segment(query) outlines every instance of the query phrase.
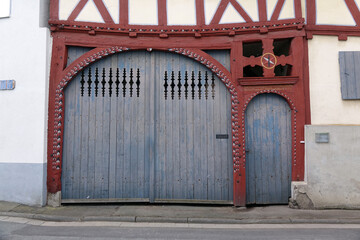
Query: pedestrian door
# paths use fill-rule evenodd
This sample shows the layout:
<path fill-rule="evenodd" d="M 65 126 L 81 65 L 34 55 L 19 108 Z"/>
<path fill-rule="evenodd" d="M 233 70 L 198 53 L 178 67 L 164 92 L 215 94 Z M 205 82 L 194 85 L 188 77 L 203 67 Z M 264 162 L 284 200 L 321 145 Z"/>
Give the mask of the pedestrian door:
<path fill-rule="evenodd" d="M 284 98 L 275 94 L 262 94 L 255 97 L 249 104 L 246 110 L 246 133 L 246 189 L 247 204 L 288 204 L 288 200 L 290 196 L 291 172 L 291 158 L 292 154 L 291 147 L 291 110 L 288 104 Z"/>
<path fill-rule="evenodd" d="M 88 67 L 72 80 L 65 90 L 65 116 L 62 173 L 62 202 L 139 201 L 209 202 L 232 203 L 233 194 L 231 135 L 231 108 L 230 95 L 221 81 L 210 71 L 199 63 L 184 56 L 166 52 L 133 51 L 113 55 Z M 210 52 L 225 65 L 229 66 L 229 55 L 227 51 Z M 76 55 L 77 50 L 69 51 L 69 56 Z"/>

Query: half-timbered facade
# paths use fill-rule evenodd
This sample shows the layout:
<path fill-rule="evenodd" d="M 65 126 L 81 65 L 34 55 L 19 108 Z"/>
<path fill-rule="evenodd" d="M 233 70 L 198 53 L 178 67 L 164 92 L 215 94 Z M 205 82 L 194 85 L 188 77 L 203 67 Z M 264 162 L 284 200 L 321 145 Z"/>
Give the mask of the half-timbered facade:
<path fill-rule="evenodd" d="M 351 65 L 357 58 L 356 52 L 351 55 L 345 51 L 358 51 L 360 13 L 357 0 L 93 0 L 51 0 L 49 10 L 49 26 L 52 36 L 52 48 L 49 87 L 47 139 L 47 185 L 48 200 L 53 204 L 81 202 L 158 202 L 232 204 L 236 206 L 255 204 L 287 204 L 290 197 L 294 206 L 313 207 L 360 206 L 354 191 L 343 197 L 333 198 L 339 185 L 350 181 L 345 175 L 329 180 L 337 174 L 330 166 L 343 157 L 334 150 L 347 149 L 352 140 L 338 124 L 346 124 L 347 131 L 357 133 L 360 122 L 357 114 L 360 104 L 356 90 L 360 84 L 356 77 L 357 69 Z M 357 168 L 356 151 L 352 149 L 344 161 L 347 171 Z M 355 185 L 348 184 L 352 190 L 356 189 Z M 356 182 L 359 178 L 350 174 Z M 320 195 L 318 189 L 324 189 Z"/>

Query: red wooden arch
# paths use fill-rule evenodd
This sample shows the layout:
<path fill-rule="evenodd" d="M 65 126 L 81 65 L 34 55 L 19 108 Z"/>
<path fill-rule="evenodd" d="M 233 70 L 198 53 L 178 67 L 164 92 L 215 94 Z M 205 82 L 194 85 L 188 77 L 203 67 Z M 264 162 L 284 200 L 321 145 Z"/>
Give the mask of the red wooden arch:
<path fill-rule="evenodd" d="M 139 50 L 142 48 L 130 49 L 125 47 L 113 46 L 115 47 L 97 48 L 91 50 L 80 57 L 62 71 L 54 81 L 54 87 L 50 89 L 49 111 L 48 144 L 48 166 L 47 187 L 49 193 L 55 193 L 61 190 L 62 152 L 63 148 L 64 116 L 64 89 L 71 80 L 86 67 L 99 60 L 106 57 L 120 52 L 134 50 Z M 244 203 L 241 197 L 241 187 L 244 183 L 245 172 L 240 168 L 241 150 L 240 140 L 239 103 L 239 96 L 237 87 L 237 83 L 232 77 L 230 72 L 215 59 L 208 54 L 198 49 L 188 48 L 172 48 L 167 50 L 193 59 L 206 67 L 216 74 L 225 85 L 231 94 L 231 113 L 233 161 L 234 202 L 234 205 L 243 205 Z"/>

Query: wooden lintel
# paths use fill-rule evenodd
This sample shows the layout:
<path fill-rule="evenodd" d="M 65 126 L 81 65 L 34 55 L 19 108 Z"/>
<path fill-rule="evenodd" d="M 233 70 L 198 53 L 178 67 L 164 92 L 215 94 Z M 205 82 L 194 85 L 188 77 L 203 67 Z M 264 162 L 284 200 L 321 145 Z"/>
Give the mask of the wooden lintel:
<path fill-rule="evenodd" d="M 239 78 L 238 81 L 241 86 L 254 86 L 273 85 L 293 85 L 297 83 L 299 79 L 298 75 L 294 77 L 290 76 L 278 76 L 276 77 L 253 77 Z"/>

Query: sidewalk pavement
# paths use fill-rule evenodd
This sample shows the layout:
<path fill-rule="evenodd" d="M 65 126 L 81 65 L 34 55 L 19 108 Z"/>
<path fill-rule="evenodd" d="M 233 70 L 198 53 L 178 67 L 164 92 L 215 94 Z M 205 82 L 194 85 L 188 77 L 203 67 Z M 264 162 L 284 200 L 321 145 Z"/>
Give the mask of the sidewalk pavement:
<path fill-rule="evenodd" d="M 173 205 L 129 204 L 116 204 L 91 205 L 87 204 L 77 205 L 66 205 L 54 208 L 49 206 L 43 207 L 35 207 L 14 203 L 0 201 L 0 216 L 17 217 L 47 221 L 72 222 L 96 221 L 127 222 L 152 222 L 175 223 L 197 223 L 228 224 L 288 224 L 305 223 L 328 224 L 360 224 L 360 210 L 306 210 L 292 209 L 287 206 L 266 206 L 246 208 L 238 208 L 230 206 Z"/>

